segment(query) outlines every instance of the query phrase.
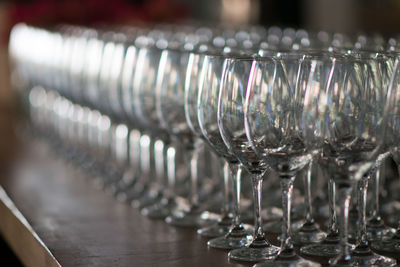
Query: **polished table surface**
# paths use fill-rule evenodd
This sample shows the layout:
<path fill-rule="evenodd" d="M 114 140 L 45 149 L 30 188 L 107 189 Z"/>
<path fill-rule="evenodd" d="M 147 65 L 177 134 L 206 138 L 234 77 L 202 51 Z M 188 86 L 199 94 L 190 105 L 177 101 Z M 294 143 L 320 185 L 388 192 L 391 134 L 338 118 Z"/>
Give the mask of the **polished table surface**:
<path fill-rule="evenodd" d="M 16 161 L 12 163 L 10 175 L 1 177 L 1 184 L 12 201 L 29 223 L 60 265 L 67 266 L 204 266 L 234 266 L 228 262 L 226 252 L 210 249 L 205 245 L 206 239 L 202 239 L 191 229 L 174 228 L 161 221 L 152 221 L 141 215 L 139 211 L 117 201 L 114 197 L 95 187 L 91 180 L 61 161 L 53 158 L 51 154 L 41 144 L 30 142 L 24 145 L 24 151 Z"/>
<path fill-rule="evenodd" d="M 118 201 L 111 195 L 101 190 L 94 185 L 93 181 L 71 165 L 67 165 L 41 142 L 28 138 L 24 141 L 18 141 L 14 134 L 15 127 L 8 115 L 3 113 L 0 119 L 3 126 L 0 130 L 2 138 L 0 145 L 2 152 L 0 167 L 0 217 L 0 233 L 25 265 L 38 266 L 188 266 L 242 266 L 237 263 L 228 263 L 227 252 L 208 248 L 205 243 L 207 240 L 198 236 L 193 229 L 174 228 L 161 221 L 154 221 L 142 216 L 138 210 Z"/>
<path fill-rule="evenodd" d="M 155 221 L 142 216 L 138 210 L 116 200 L 114 196 L 95 186 L 94 180 L 87 176 L 72 165 L 68 165 L 43 142 L 30 137 L 30 133 L 24 133 L 22 139 L 17 139 L 15 133 L 15 120 L 6 112 L 2 112 L 0 107 L 0 196 L 0 233 L 24 265 L 31 266 L 176 266 L 251 266 L 251 264 L 243 264 L 228 261 L 227 251 L 208 249 L 206 245 L 207 239 L 198 236 L 193 229 L 174 228 L 161 221 Z"/>

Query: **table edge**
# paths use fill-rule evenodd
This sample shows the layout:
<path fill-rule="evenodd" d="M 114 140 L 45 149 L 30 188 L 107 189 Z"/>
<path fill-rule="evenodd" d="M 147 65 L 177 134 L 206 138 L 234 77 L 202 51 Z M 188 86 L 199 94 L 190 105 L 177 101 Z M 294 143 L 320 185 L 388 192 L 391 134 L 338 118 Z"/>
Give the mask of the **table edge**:
<path fill-rule="evenodd" d="M 0 232 L 7 243 L 22 263 L 26 266 L 37 266 L 56 267 L 61 266 L 49 249 L 40 238 L 29 223 L 10 198 L 2 186 L 0 184 Z"/>

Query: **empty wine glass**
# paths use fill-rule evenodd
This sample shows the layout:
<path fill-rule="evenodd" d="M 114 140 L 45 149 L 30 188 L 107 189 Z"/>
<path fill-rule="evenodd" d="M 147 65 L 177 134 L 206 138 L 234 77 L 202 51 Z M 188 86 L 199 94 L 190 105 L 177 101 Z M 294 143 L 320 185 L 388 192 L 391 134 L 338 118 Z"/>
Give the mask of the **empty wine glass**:
<path fill-rule="evenodd" d="M 387 85 L 386 81 L 390 78 L 391 72 L 391 59 L 381 54 L 373 53 L 358 52 L 353 54 L 360 62 L 362 77 L 364 81 L 363 87 L 369 101 L 372 101 L 372 105 L 377 105 L 378 109 L 384 109 L 384 101 L 386 94 Z M 359 262 L 365 265 L 377 264 L 380 265 L 393 265 L 393 260 L 389 258 L 385 258 L 374 253 L 370 249 L 367 229 L 366 212 L 367 190 L 369 177 L 374 170 L 375 164 L 379 164 L 380 156 L 385 155 L 381 152 L 375 159 L 374 165 L 371 168 L 368 173 L 364 174 L 357 185 L 357 204 L 359 224 L 356 239 L 356 246 L 352 252 L 352 257 L 355 262 Z M 367 114 L 367 120 L 380 115 L 376 113 L 372 113 L 372 115 Z M 379 150 L 383 153 L 383 149 Z"/>
<path fill-rule="evenodd" d="M 399 103 L 399 99 L 400 95 L 399 92 L 400 70 L 400 61 L 397 55 L 396 57 L 393 69 L 393 73 L 390 80 L 387 96 L 386 113 L 387 111 L 387 122 L 388 126 L 384 140 L 386 149 L 391 152 L 393 158 L 399 167 L 399 156 L 398 141 L 400 136 L 399 131 L 398 119 L 400 114 Z M 387 253 L 393 255 L 397 255 L 400 250 L 400 221 L 395 233 L 392 238 L 385 240 L 381 240 L 372 242 L 372 248 L 376 251 L 382 253 Z"/>
<path fill-rule="evenodd" d="M 142 133 L 140 139 L 141 172 L 140 178 L 133 187 L 129 188 L 125 193 L 128 200 L 133 206 L 142 208 L 152 204 L 159 200 L 161 196 L 160 188 L 154 166 L 154 147 L 156 141 L 165 142 L 168 136 L 163 129 L 160 129 L 156 111 L 155 91 L 156 85 L 157 71 L 162 50 L 157 45 L 155 40 L 158 40 L 158 45 L 165 43 L 165 34 L 157 32 L 150 33 L 146 36 L 141 36 L 136 39 L 135 44 L 138 50 L 137 54 L 136 65 L 132 82 L 131 94 L 130 98 L 136 124 Z M 150 37 L 156 35 L 153 39 Z"/>
<path fill-rule="evenodd" d="M 295 244 L 303 245 L 306 244 L 319 242 L 325 238 L 326 234 L 320 230 L 319 226 L 312 217 L 311 180 L 314 159 L 309 164 L 304 175 L 305 207 L 305 220 L 301 227 L 292 233 L 292 239 Z M 311 51 L 306 54 L 299 52 L 290 52 L 288 53 L 279 53 L 278 55 L 282 63 L 287 79 L 289 85 L 292 89 L 291 90 L 297 94 L 296 98 L 300 99 L 304 94 L 307 82 L 309 70 L 309 61 L 304 58 L 308 58 L 312 55 Z M 314 154 L 316 152 L 311 150 Z M 300 124 L 300 130 L 302 127 Z"/>
<path fill-rule="evenodd" d="M 290 86 L 287 70 L 290 70 L 289 66 L 294 63 L 294 69 L 298 69 L 298 79 L 301 75 L 300 60 L 289 60 L 269 58 L 265 58 L 253 60 L 249 81 L 247 87 L 244 109 L 244 119 L 248 146 L 261 158 L 263 163 L 270 167 L 278 174 L 281 183 L 282 197 L 283 221 L 280 250 L 277 256 L 258 265 L 263 266 L 292 266 L 298 264 L 304 266 L 319 266 L 319 264 L 302 258 L 296 254 L 291 238 L 291 202 L 293 187 L 293 182 L 297 173 L 310 163 L 312 159 L 312 151 L 307 150 L 303 141 L 301 130 L 302 102 L 305 92 L 303 84 L 298 84 L 294 87 Z"/>
<path fill-rule="evenodd" d="M 162 51 L 157 77 L 156 90 L 156 104 L 157 114 L 162 127 L 169 132 L 173 143 L 180 143 L 184 150 L 184 152 L 190 160 L 190 180 L 191 186 L 189 195 L 190 207 L 186 210 L 182 211 L 177 209 L 166 218 L 167 223 L 178 226 L 200 227 L 208 222 L 202 218 L 202 211 L 199 201 L 199 192 L 198 188 L 200 184 L 199 170 L 198 168 L 200 152 L 203 148 L 201 143 L 197 143 L 186 121 L 185 112 L 185 78 L 189 53 L 196 44 L 196 40 L 188 40 L 183 47 L 183 40 L 179 39 L 179 35 L 169 39 L 168 48 Z"/>
<path fill-rule="evenodd" d="M 326 164 L 326 158 L 322 152 L 324 144 L 323 140 L 317 131 L 313 131 L 320 125 L 315 126 L 316 122 L 312 116 L 315 114 L 311 112 L 313 107 L 309 101 L 313 93 L 319 95 L 319 91 L 323 92 L 329 90 L 329 87 L 339 86 L 341 77 L 340 74 L 342 70 L 336 64 L 336 59 L 331 55 L 322 53 L 318 55 L 308 55 L 303 61 L 304 68 L 308 68 L 309 75 L 302 81 L 299 78 L 299 82 L 306 82 L 308 92 L 305 96 L 304 101 L 305 103 L 302 121 L 303 125 L 303 132 L 305 143 L 309 150 L 315 150 L 320 151 L 315 160 L 321 164 L 330 176 L 328 184 L 329 219 L 328 234 L 322 242 L 301 247 L 300 252 L 307 256 L 321 257 L 327 259 L 331 258 L 339 254 L 340 250 L 340 241 L 336 210 L 336 187 L 335 180 L 330 175 L 331 173 Z"/>
<path fill-rule="evenodd" d="M 223 141 L 228 148 L 247 170 L 251 173 L 252 179 L 254 202 L 255 229 L 252 242 L 247 246 L 243 248 L 233 250 L 228 254 L 230 259 L 245 261 L 256 262 L 274 257 L 278 253 L 279 249 L 268 242 L 262 229 L 261 206 L 261 197 L 262 181 L 265 175 L 268 170 L 268 166 L 252 150 L 250 144 L 248 143 L 244 127 L 244 111 L 246 87 L 248 80 L 253 60 L 252 57 L 238 57 L 236 58 L 227 58 L 224 62 L 218 99 L 218 110 L 218 125 Z"/>
<path fill-rule="evenodd" d="M 200 85 L 204 84 L 201 80 L 201 73 L 205 56 L 205 52 L 210 49 L 208 45 L 202 44 L 194 51 L 190 53 L 188 60 L 187 72 L 185 78 L 185 105 L 184 103 L 186 121 L 189 127 L 196 138 L 204 138 L 198 121 L 197 111 L 197 107 Z M 228 189 L 230 177 L 229 178 L 230 172 L 228 163 L 226 162 L 223 169 L 224 181 L 224 202 L 221 213 L 221 217 L 216 224 L 203 228 L 197 230 L 198 234 L 208 237 L 217 237 L 225 235 L 229 231 L 232 219 L 229 215 L 229 189 Z M 222 158 L 222 165 L 226 161 Z"/>
<path fill-rule="evenodd" d="M 330 78 L 323 80 L 322 85 L 316 72 L 318 61 L 313 61 L 311 67 L 311 73 L 304 102 L 305 110 L 304 124 L 309 136 L 314 136 L 314 140 L 323 142 L 323 153 L 330 171 L 337 184 L 340 213 L 340 232 L 341 236 L 340 245 L 340 253 L 337 257 L 330 260 L 330 264 L 348 266 L 368 264 L 376 264 L 382 266 L 392 266 L 394 263 L 393 259 L 382 257 L 372 253 L 367 254 L 369 258 L 358 259 L 350 253 L 348 242 L 348 215 L 351 193 L 355 184 L 370 171 L 380 151 L 384 124 L 382 124 L 385 90 L 380 86 L 374 86 L 377 77 L 367 62 L 349 56 L 345 57 L 334 56 L 332 68 L 329 74 Z"/>
<path fill-rule="evenodd" d="M 229 249 L 237 248 L 245 246 L 251 241 L 251 235 L 248 234 L 240 219 L 240 212 L 239 207 L 241 190 L 240 189 L 242 167 L 238 160 L 232 153 L 224 143 L 218 127 L 218 106 L 217 108 L 219 92 L 221 84 L 221 79 L 223 72 L 224 61 L 227 56 L 215 54 L 204 55 L 202 66 L 200 73 L 199 86 L 197 94 L 197 120 L 191 119 L 200 129 L 203 137 L 218 155 L 220 155 L 225 161 L 225 175 L 231 177 L 233 188 L 234 203 L 233 218 L 232 224 L 228 234 L 208 241 L 208 246 L 216 248 Z M 200 53 L 200 59 L 203 57 Z"/>

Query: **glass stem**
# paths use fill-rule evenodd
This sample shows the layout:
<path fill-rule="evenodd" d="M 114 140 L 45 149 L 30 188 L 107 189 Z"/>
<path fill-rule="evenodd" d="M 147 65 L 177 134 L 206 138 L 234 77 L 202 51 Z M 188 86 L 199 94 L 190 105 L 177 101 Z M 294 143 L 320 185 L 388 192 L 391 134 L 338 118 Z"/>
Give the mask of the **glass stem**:
<path fill-rule="evenodd" d="M 176 150 L 174 147 L 170 146 L 167 150 L 167 184 L 166 197 L 168 198 L 172 198 L 174 194 L 176 177 L 176 167 L 175 163 L 176 157 Z"/>
<path fill-rule="evenodd" d="M 252 178 L 253 193 L 254 211 L 255 216 L 254 218 L 255 220 L 254 225 L 255 227 L 254 238 L 251 244 L 250 243 L 250 247 L 261 247 L 270 246 L 270 245 L 267 240 L 266 241 L 265 235 L 262 229 L 261 205 L 262 199 L 262 187 L 263 177 L 260 175 L 254 175 Z"/>
<path fill-rule="evenodd" d="M 398 223 L 395 234 L 394 233 L 393 239 L 400 239 L 400 221 L 399 219 Z M 400 165 L 397 165 L 397 170 L 399 174 L 400 172 Z"/>
<path fill-rule="evenodd" d="M 367 194 L 368 182 L 368 178 L 369 177 L 365 176 L 358 182 L 358 190 L 357 194 L 358 202 L 358 210 L 359 222 L 360 224 L 358 229 L 357 238 L 357 248 L 363 249 L 364 251 L 367 247 L 368 249 L 368 244 L 366 226 L 366 202 Z"/>
<path fill-rule="evenodd" d="M 381 169 L 379 167 L 376 171 L 374 179 L 374 194 L 373 196 L 375 201 L 374 212 L 374 217 L 380 218 L 380 203 L 379 194 L 381 173 Z"/>
<path fill-rule="evenodd" d="M 286 177 L 280 177 L 281 181 L 282 200 L 283 218 L 282 232 L 281 239 L 281 249 L 279 255 L 279 257 L 295 256 L 295 254 L 292 240 L 291 239 L 291 210 L 293 187 L 294 176 L 292 177 L 284 176 Z"/>
<path fill-rule="evenodd" d="M 304 223 L 309 225 L 314 223 L 314 220 L 312 214 L 312 205 L 311 186 L 311 181 L 312 171 L 313 161 L 311 161 L 308 166 L 306 174 L 304 177 L 305 197 L 306 212 L 305 219 L 307 221 Z"/>
<path fill-rule="evenodd" d="M 137 130 L 134 129 L 130 131 L 129 136 L 129 159 L 130 163 L 134 170 L 138 170 L 139 168 L 139 155 L 138 151 L 140 150 L 139 142 L 140 136 L 140 132 Z"/>
<path fill-rule="evenodd" d="M 190 161 L 190 176 L 191 186 L 190 195 L 191 193 L 190 199 L 192 208 L 197 208 L 199 205 L 198 184 L 198 176 L 199 172 L 198 168 L 200 149 L 201 151 L 201 145 L 200 147 L 198 143 L 197 145 L 192 152 L 192 155 Z"/>
<path fill-rule="evenodd" d="M 240 206 L 241 188 L 241 184 L 242 166 L 237 164 L 231 164 L 232 175 L 233 193 L 233 223 L 233 228 L 238 230 L 243 228 L 243 226 L 240 219 Z"/>
<path fill-rule="evenodd" d="M 380 215 L 379 198 L 380 180 L 381 172 L 380 167 L 377 167 L 376 171 L 374 172 L 373 179 L 373 187 L 372 198 L 374 205 L 373 204 L 372 216 L 371 220 L 378 222 L 381 220 Z"/>
<path fill-rule="evenodd" d="M 145 181 L 149 179 L 151 175 L 150 171 L 151 165 L 151 155 L 150 150 L 151 140 L 149 135 L 143 134 L 142 134 L 140 138 L 139 144 L 140 146 L 140 165 L 141 177 L 140 181 L 143 186 L 146 182 Z"/>
<path fill-rule="evenodd" d="M 165 158 L 164 160 L 165 150 L 165 145 L 163 141 L 161 140 L 157 140 L 154 144 L 154 154 L 155 166 L 156 180 L 157 190 L 161 190 L 161 186 L 163 185 L 164 181 L 165 174 L 164 173 L 164 166 Z"/>
<path fill-rule="evenodd" d="M 382 164 L 384 164 L 386 159 L 391 155 L 389 151 L 384 153 L 380 154 L 377 160 L 376 161 L 375 167 L 373 173 L 372 171 L 373 183 L 372 200 L 374 205 L 373 205 L 371 213 L 371 219 L 368 221 L 376 225 L 379 225 L 384 226 L 384 224 L 380 215 L 380 190 L 381 178 L 383 178 L 382 171 L 385 170 L 381 168 Z"/>
<path fill-rule="evenodd" d="M 229 195 L 230 197 L 229 187 L 229 183 L 233 174 L 229 164 L 226 160 L 222 159 L 221 159 L 223 163 L 223 190 L 224 202 L 221 209 L 221 218 L 218 223 L 222 225 L 230 226 L 232 224 L 232 220 L 229 215 L 230 207 L 230 200 Z"/>
<path fill-rule="evenodd" d="M 340 212 L 340 253 L 338 257 L 334 260 L 333 264 L 347 264 L 350 262 L 351 258 L 350 252 L 348 244 L 348 224 L 350 204 L 351 194 L 352 189 L 350 185 L 345 185 L 341 187 L 339 185 L 338 196 L 338 201 Z"/>
<path fill-rule="evenodd" d="M 231 171 L 229 167 L 229 163 L 226 161 L 224 162 L 223 171 L 223 186 L 224 192 L 223 190 L 224 198 L 224 204 L 222 210 L 223 219 L 228 217 L 229 209 L 229 184 L 230 176 L 232 175 Z"/>
<path fill-rule="evenodd" d="M 327 237 L 327 241 L 329 241 L 329 239 L 333 239 L 334 241 L 338 241 L 337 238 L 339 233 L 338 228 L 337 218 L 336 207 L 336 184 L 334 180 L 335 179 L 330 178 L 328 182 L 328 186 L 329 210 L 329 233 Z"/>

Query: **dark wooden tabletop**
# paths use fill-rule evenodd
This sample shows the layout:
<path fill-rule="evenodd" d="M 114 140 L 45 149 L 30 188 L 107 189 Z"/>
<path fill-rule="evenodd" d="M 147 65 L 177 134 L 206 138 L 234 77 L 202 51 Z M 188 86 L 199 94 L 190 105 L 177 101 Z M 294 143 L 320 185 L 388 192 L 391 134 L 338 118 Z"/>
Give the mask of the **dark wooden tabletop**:
<path fill-rule="evenodd" d="M 28 139 L 24 141 L 17 141 L 12 129 L 14 127 L 10 115 L 3 112 L 1 118 L 4 127 L 0 129 L 2 140 L 0 146 L 3 151 L 0 166 L 0 217 L 0 231 L 6 241 L 25 265 L 68 266 L 221 266 L 242 266 L 237 263 L 228 263 L 227 252 L 207 248 L 205 239 L 200 237 L 191 229 L 174 228 L 161 221 L 153 221 L 141 215 L 139 211 L 119 202 L 112 196 L 97 188 L 90 179 L 71 165 L 67 165 L 42 143 Z"/>

